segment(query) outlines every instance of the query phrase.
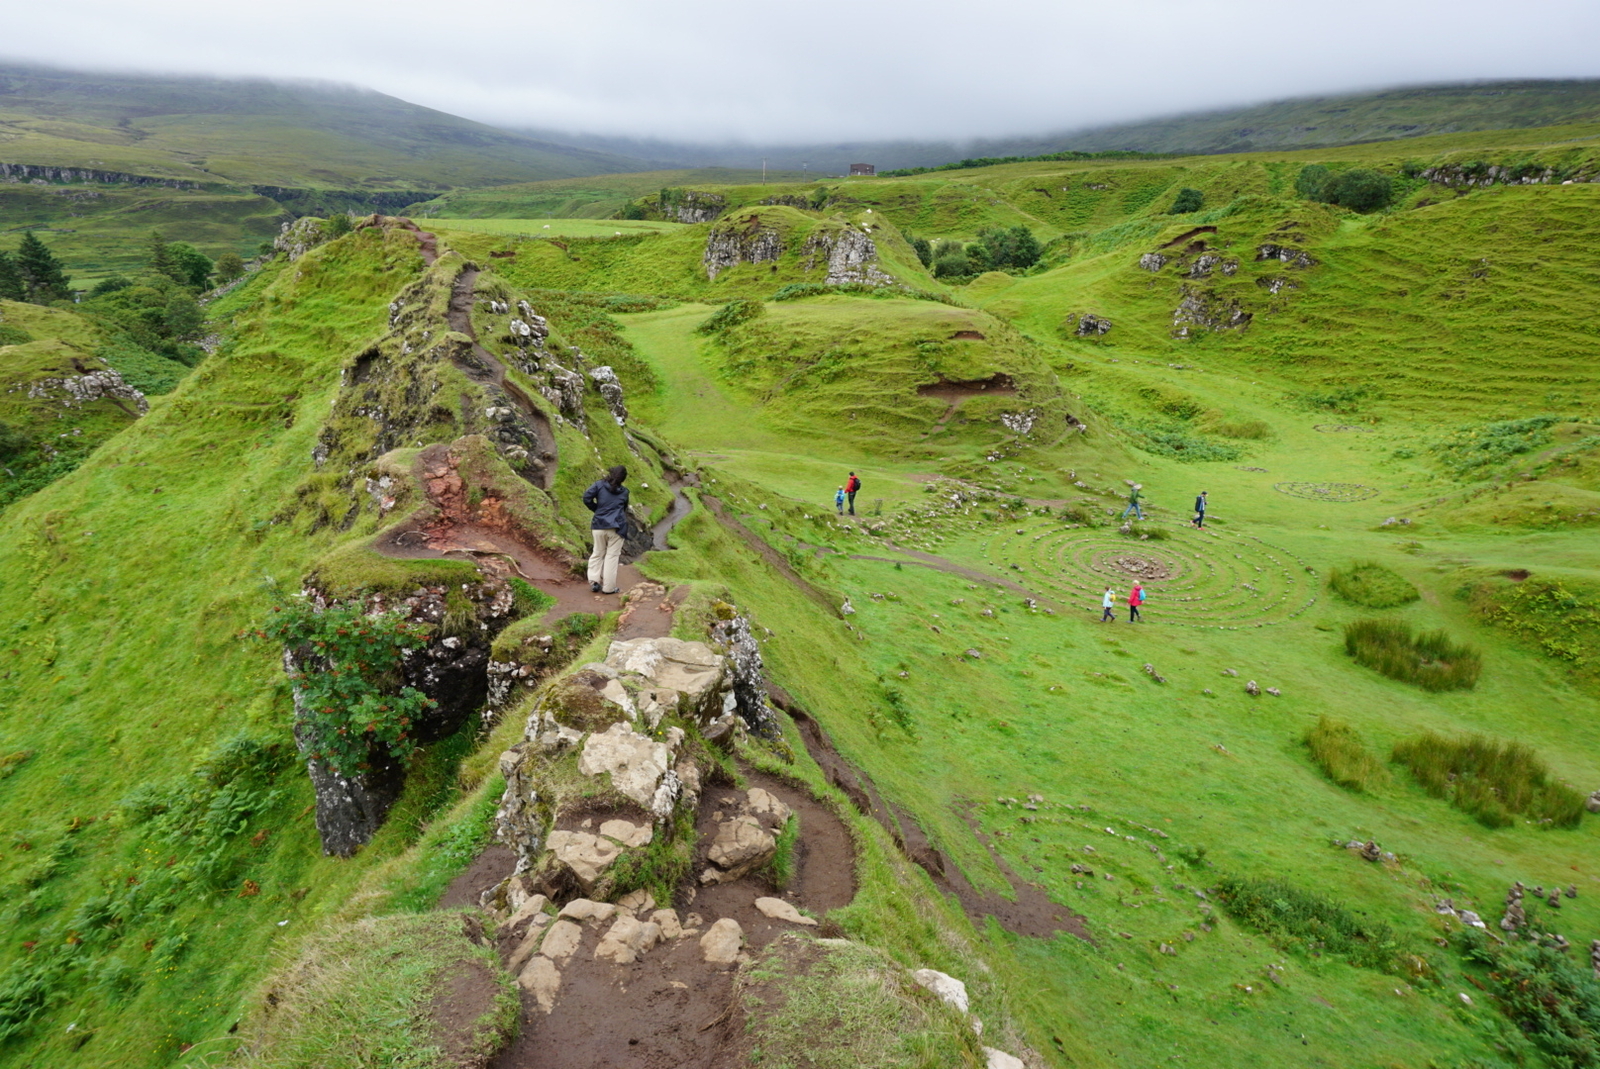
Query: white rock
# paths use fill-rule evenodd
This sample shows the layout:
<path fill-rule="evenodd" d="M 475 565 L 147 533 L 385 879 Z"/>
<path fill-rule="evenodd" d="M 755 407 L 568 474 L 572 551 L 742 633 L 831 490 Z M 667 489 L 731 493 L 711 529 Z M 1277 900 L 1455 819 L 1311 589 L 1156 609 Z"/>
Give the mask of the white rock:
<path fill-rule="evenodd" d="M 619 681 L 612 678 L 599 691 L 600 697 L 623 709 L 630 718 L 637 718 L 637 712 L 633 700 Z"/>
<path fill-rule="evenodd" d="M 619 898 L 616 904 L 622 910 L 637 914 L 641 912 L 648 912 L 655 909 L 655 901 L 652 894 L 648 890 L 638 889 Z"/>
<path fill-rule="evenodd" d="M 516 973 L 536 952 L 544 936 L 544 929 L 549 920 L 545 915 L 535 917 L 533 925 L 508 960 L 507 967 L 509 972 Z"/>
<path fill-rule="evenodd" d="M 662 933 L 660 926 L 650 922 L 641 922 L 628 913 L 620 913 L 610 929 L 601 940 L 594 954 L 595 960 L 608 960 L 619 965 L 630 964 L 659 941 Z"/>
<path fill-rule="evenodd" d="M 755 899 L 755 906 L 762 914 L 770 919 L 809 926 L 815 926 L 819 923 L 816 919 L 803 915 L 790 903 L 778 898 L 770 897 L 763 897 Z"/>
<path fill-rule="evenodd" d="M 551 832 L 546 845 L 559 861 L 568 867 L 585 890 L 592 889 L 603 872 L 621 852 L 621 846 L 606 837 L 583 831 L 556 830 Z"/>
<path fill-rule="evenodd" d="M 548 929 L 538 953 L 560 965 L 565 965 L 577 949 L 582 937 L 582 929 L 580 925 L 569 920 L 559 920 Z"/>
<path fill-rule="evenodd" d="M 559 912 L 558 917 L 579 922 L 590 920 L 601 922 L 608 920 L 617 912 L 617 906 L 611 903 L 602 903 L 580 898 L 572 900 Z"/>
<path fill-rule="evenodd" d="M 540 1009 L 547 1014 L 551 1012 L 560 985 L 561 975 L 555 963 L 551 959 L 541 955 L 533 958 L 518 976 L 518 984 L 533 996 Z"/>
<path fill-rule="evenodd" d="M 653 838 L 653 828 L 648 824 L 640 826 L 621 819 L 611 819 L 602 823 L 599 830 L 601 835 L 614 839 L 629 847 L 641 847 L 649 844 Z"/>
<path fill-rule="evenodd" d="M 791 811 L 788 806 L 775 795 L 757 786 L 747 791 L 748 808 L 750 813 L 780 825 L 788 819 Z"/>
<path fill-rule="evenodd" d="M 982 1047 L 983 1052 L 986 1058 L 986 1069 L 1026 1069 L 1025 1063 L 1019 1058 L 994 1048 Z"/>
<path fill-rule="evenodd" d="M 549 903 L 547 898 L 542 894 L 536 894 L 529 897 L 525 897 L 507 921 L 507 925 L 514 926 L 527 918 L 540 914 Z"/>
<path fill-rule="evenodd" d="M 920 985 L 927 989 L 942 1001 L 963 1013 L 969 1012 L 969 997 L 964 983 L 940 971 L 929 969 L 919 969 L 912 973 L 913 979 Z"/>
<path fill-rule="evenodd" d="M 650 921 L 659 926 L 665 939 L 677 939 L 684 933 L 676 912 L 671 909 L 658 909 L 651 914 Z"/>
<path fill-rule="evenodd" d="M 667 746 L 632 731 L 625 723 L 613 724 L 605 733 L 590 734 L 585 741 L 578 765 L 580 773 L 590 776 L 610 774 L 612 787 L 620 793 L 643 806 L 650 806 L 662 778 L 671 766 L 671 754 Z"/>
<path fill-rule="evenodd" d="M 717 883 L 736 879 L 770 860 L 776 854 L 776 842 L 756 818 L 745 814 L 718 824 L 716 835 L 707 855 L 712 864 L 701 877 L 702 883 Z"/>
<path fill-rule="evenodd" d="M 733 964 L 737 958 L 742 944 L 743 934 L 741 926 L 733 918 L 724 918 L 715 922 L 699 941 L 705 962 L 715 964 Z"/>

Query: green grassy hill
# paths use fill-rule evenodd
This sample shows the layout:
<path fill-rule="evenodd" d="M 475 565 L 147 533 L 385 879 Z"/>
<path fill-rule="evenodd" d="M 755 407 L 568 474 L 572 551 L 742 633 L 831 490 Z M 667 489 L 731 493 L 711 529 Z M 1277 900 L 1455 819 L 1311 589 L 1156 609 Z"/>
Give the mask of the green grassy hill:
<path fill-rule="evenodd" d="M 639 161 L 543 142 L 412 104 L 368 90 L 293 83 L 77 72 L 13 65 L 0 67 L 0 132 L 6 137 L 3 163 L 121 172 L 189 183 L 373 191 L 436 190 L 631 170 Z"/>
<path fill-rule="evenodd" d="M 450 633 L 473 637 L 472 562 L 377 557 L 372 540 L 449 481 L 414 467 L 447 445 L 465 507 L 524 524 L 553 559 L 580 546 L 587 517 L 576 496 L 605 465 L 627 459 L 645 513 L 666 514 L 666 467 L 698 474 L 690 513 L 641 573 L 689 591 L 679 635 L 735 605 L 750 615 L 769 678 L 828 735 L 895 832 L 852 806 L 783 717 L 784 745 L 740 742 L 736 756 L 830 799 L 858 850 L 853 900 L 823 922 L 897 969 L 942 968 L 967 979 L 986 1034 L 1039 1065 L 1378 1066 L 1411 1069 L 1583 1069 L 1600 1035 L 1586 948 L 1600 933 L 1600 821 L 1583 803 L 1600 785 L 1600 415 L 1595 366 L 1595 128 L 1578 126 L 1305 151 L 1143 161 L 1038 162 L 851 183 L 679 186 L 722 198 L 715 221 L 613 230 L 583 217 L 574 233 L 508 216 L 439 221 L 431 267 L 404 226 L 370 227 L 268 266 L 211 310 L 225 343 L 147 414 L 106 436 L 78 469 L 0 513 L 0 807 L 8 849 L 0 854 L 0 1057 L 26 1065 L 252 1065 L 240 1045 L 278 1027 L 262 974 L 351 932 L 411 930 L 490 838 L 502 757 L 549 692 L 526 687 L 497 716 L 419 748 L 396 812 L 350 860 L 321 857 L 279 648 L 256 635 L 276 594 L 308 581 L 368 605 L 438 587 Z M 935 279 L 901 232 L 966 242 L 988 225 L 1031 226 L 1045 245 L 1034 267 Z M 965 910 L 910 858 L 923 838 L 981 894 L 1015 895 L 1012 875 L 1081 918 L 1086 939 Z M 492 446 L 504 396 L 459 331 L 466 322 L 551 431 L 555 472 L 526 482 L 528 450 Z M 1394 203 L 1362 214 L 1295 191 L 1308 164 L 1390 177 Z M 576 665 L 600 659 L 618 617 L 581 614 L 562 628 L 535 618 L 510 625 Z M 432 993 L 392 1010 L 363 987 L 313 1023 L 425 1030 Z M 72 312 L 7 305 L 37 333 L 16 360 L 93 342 Z M 575 407 L 551 361 L 583 367 L 612 366 L 628 406 L 626 429 L 582 378 Z M 854 1064 L 827 1007 L 796 1007 L 819 1050 Z M 981 1065 L 967 1032 L 914 1064 Z M 853 517 L 833 506 L 847 470 L 864 479 Z M 515 327 L 537 313 L 553 333 L 540 354 Z M 1425 635 L 1375 653 L 1346 634 Z M 1125 603 L 1135 579 L 1149 595 L 1138 624 Z M 1526 924 L 1501 927 L 1519 882 Z M 1183 188 L 1203 194 L 1199 210 L 1168 212 Z M 410 976 L 421 952 L 399 948 L 393 976 Z M 410 1050 L 417 1066 L 458 1065 L 437 1052 Z M 1203 530 L 1189 522 L 1202 489 L 1211 503 Z M 1122 522 L 1133 482 L 1146 516 Z"/>
<path fill-rule="evenodd" d="M 509 184 L 487 189 L 463 189 L 412 206 L 406 210 L 417 217 L 466 218 L 610 218 L 632 200 L 665 187 L 705 184 L 734 185 L 757 183 L 762 176 L 758 170 L 714 167 L 678 170 L 648 171 Z M 774 184 L 804 179 L 803 175 L 774 171 L 767 177 Z"/>

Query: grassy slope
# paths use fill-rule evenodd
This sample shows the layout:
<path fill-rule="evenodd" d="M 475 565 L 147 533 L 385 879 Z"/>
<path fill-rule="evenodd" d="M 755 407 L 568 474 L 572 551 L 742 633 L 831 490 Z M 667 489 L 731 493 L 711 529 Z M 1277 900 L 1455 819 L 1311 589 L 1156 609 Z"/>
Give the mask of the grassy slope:
<path fill-rule="evenodd" d="M 1441 476 L 1424 445 L 1462 421 L 1538 411 L 1537 377 L 1573 382 L 1564 300 L 1590 283 L 1563 257 L 1593 188 L 1514 188 L 1364 220 L 1278 200 L 1294 171 L 1253 160 L 1217 160 L 1211 179 L 1261 198 L 1218 220 L 1218 242 L 1242 253 L 1293 212 L 1319 261 L 1281 311 L 1264 310 L 1244 334 L 1168 338 L 1178 279 L 1138 271 L 1131 262 L 1178 221 L 1152 216 L 1159 198 L 1096 204 L 1050 268 L 1020 280 L 991 275 L 953 293 L 984 310 L 837 296 L 769 306 L 768 319 L 809 353 L 843 349 L 828 409 L 754 404 L 760 380 L 724 374 L 732 350 L 693 331 L 712 309 L 702 302 L 619 318 L 660 389 L 629 396 L 635 417 L 699 460 L 714 491 L 817 586 L 858 607 L 848 624 L 824 614 L 698 510 L 674 537 L 686 548 L 648 562 L 658 577 L 721 583 L 773 633 L 764 650 L 772 670 L 894 801 L 909 808 L 976 882 L 998 887 L 998 873 L 966 822 L 975 818 L 1011 865 L 1087 916 L 1096 945 L 966 930 L 868 827 L 861 896 L 838 919 L 904 961 L 977 977 L 980 1016 L 1011 1014 L 1050 1064 L 1350 1065 L 1495 1063 L 1503 1024 L 1439 936 L 1430 896 L 1444 893 L 1493 917 L 1508 882 L 1580 885 L 1552 925 L 1578 941 L 1600 924 L 1596 830 L 1485 829 L 1398 776 L 1376 795 L 1352 795 L 1324 781 L 1296 740 L 1324 712 L 1351 722 L 1378 753 L 1418 729 L 1482 731 L 1527 742 L 1584 791 L 1600 781 L 1592 691 L 1530 645 L 1478 625 L 1459 591 L 1502 568 L 1592 578 L 1600 565 L 1591 534 L 1561 526 L 1504 530 L 1442 517 L 1396 532 L 1376 522 L 1469 489 Z M 0 614 L 10 625 L 0 751 L 36 752 L 0 783 L 0 801 L 31 849 L 6 854 L 7 924 L 65 941 L 77 909 L 110 881 L 139 873 L 145 840 L 112 820 L 72 832 L 60 785 L 73 789 L 73 816 L 106 814 L 133 782 L 170 779 L 235 731 L 286 743 L 284 689 L 271 655 L 231 638 L 264 604 L 257 576 L 297 577 L 328 544 L 265 523 L 294 487 L 345 355 L 383 326 L 384 304 L 417 263 L 405 243 L 384 250 L 372 236 L 317 252 L 290 272 L 271 269 L 224 313 L 264 296 L 233 346 L 67 480 L 10 511 L 0 554 Z M 399 891 L 441 875 L 404 850 L 420 811 L 447 796 L 423 783 L 377 842 L 352 865 L 318 859 L 303 780 L 287 772 L 273 808 L 248 826 L 272 829 L 259 851 L 236 838 L 233 877 L 257 879 L 261 895 L 201 887 L 178 909 L 88 943 L 102 959 L 189 930 L 187 957 L 144 970 L 131 992 L 103 970 L 52 1013 L 34 1048 L 46 1060 L 68 1056 L 67 1020 L 97 1030 L 77 1061 L 164 1064 L 184 1042 L 219 1043 L 262 954 L 382 875 Z M 1173 392 L 1230 418 L 1267 424 L 1235 463 L 1187 465 L 1132 449 L 1130 437 L 1091 417 L 1092 433 L 988 463 L 980 427 L 933 446 L 838 433 L 838 412 L 869 398 L 921 316 L 1009 320 L 1056 366 L 1064 384 L 1130 428 L 1169 419 Z M 1040 591 L 1055 615 L 1027 611 L 1020 596 L 916 566 L 806 553 L 795 542 L 895 558 L 882 541 L 829 524 L 827 496 L 850 466 L 898 514 L 929 501 L 915 475 L 964 459 L 971 478 L 1038 497 L 1084 500 L 1097 516 L 1125 477 L 1141 479 L 1167 542 L 1110 544 L 1198 555 L 1218 572 L 1196 605 L 1154 598 L 1144 628 L 1097 624 L 1074 557 L 1046 553 L 1060 521 L 1002 512 L 900 523 L 901 540 Z M 1349 663 L 1336 632 L 1359 612 L 1321 593 L 1315 571 L 1376 559 L 1417 585 L 1424 597 L 1395 614 L 1422 628 L 1441 626 L 1485 649 L 1485 675 L 1476 692 L 1425 694 Z M 1223 873 L 1282 877 L 1390 924 L 1430 965 L 1422 981 L 1287 952 L 1207 910 L 1179 884 L 1210 887 Z M 516 285 L 660 293 L 691 300 L 719 295 L 698 270 L 707 226 L 608 243 L 521 242 L 495 269 Z M 1440 387 L 1478 372 L 1413 376 L 1408 348 L 1474 314 L 1431 294 L 1392 294 L 1395 273 L 1436 271 L 1443 245 L 1451 263 L 1483 256 L 1520 267 L 1488 278 L 1526 318 L 1480 320 L 1522 355 L 1497 373 L 1495 398 Z M 1340 376 L 1396 375 L 1354 414 L 1307 409 L 1296 399 L 1330 384 L 1327 371 L 1269 359 L 1280 337 L 1316 337 L 1307 310 L 1362 325 L 1336 353 Z M 1268 626 L 1219 631 L 1209 613 L 1252 601 L 1226 573 L 1253 570 L 1320 599 L 1302 616 L 1255 613 Z M 1358 504 L 1308 502 L 1270 489 L 1293 480 L 1366 482 L 1382 493 Z M 1115 332 L 1095 344 L 1056 333 L 1067 310 L 1110 313 Z M 1178 524 L 1199 488 L 1211 489 L 1215 541 Z M 1374 867 L 1328 842 L 1374 836 L 1401 861 Z M 1566 273 L 1553 282 L 1523 260 L 1528 232 L 1558 235 L 1538 252 Z M 1032 825 L 991 799 L 1035 792 L 1050 802 Z M 977 189 L 1029 178 L 1004 168 L 952 178 Z M 727 295 L 768 292 L 789 278 L 745 274 Z M 510 737 L 502 731 L 466 762 L 480 777 Z M 1542 477 L 1538 485 L 1589 485 L 1583 464 Z M 1316 423 L 1374 420 L 1372 433 L 1319 433 Z M 459 232 L 460 248 L 481 257 L 504 240 Z M 1247 678 L 1284 689 L 1282 698 L 1244 696 Z M 1241 255 L 1241 293 L 1264 267 Z M 275 417 L 287 393 L 298 416 L 291 428 Z M 1116 877 L 1083 881 L 1074 861 Z M 1387 298 L 1387 319 L 1362 309 Z M 836 341 L 867 330 L 857 350 Z"/>
<path fill-rule="evenodd" d="M 449 218 L 538 217 L 609 218 L 630 200 L 668 187 L 735 184 L 759 182 L 760 171 L 714 168 L 638 172 L 501 185 L 492 188 L 458 190 L 412 207 L 411 211 L 418 216 Z M 773 171 L 768 177 L 773 184 L 803 180 L 805 176 Z"/>
<path fill-rule="evenodd" d="M 6 162 L 96 168 L 199 182 L 346 189 L 434 189 L 625 171 L 634 161 L 534 140 L 366 90 L 288 83 L 73 72 L 10 65 L 0 69 L 0 129 L 7 133 Z"/>

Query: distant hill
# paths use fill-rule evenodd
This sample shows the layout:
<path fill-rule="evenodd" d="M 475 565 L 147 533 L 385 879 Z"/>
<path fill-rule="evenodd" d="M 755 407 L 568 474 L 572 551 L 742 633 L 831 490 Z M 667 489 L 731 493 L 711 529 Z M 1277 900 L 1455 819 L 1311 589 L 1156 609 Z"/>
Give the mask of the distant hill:
<path fill-rule="evenodd" d="M 800 182 L 809 177 L 802 173 L 771 170 L 763 177 L 761 170 L 710 168 L 643 172 L 515 184 L 484 189 L 458 190 L 407 208 L 408 214 L 432 217 L 478 218 L 609 218 L 631 200 L 666 187 L 693 185 L 755 185 L 764 179 L 771 184 Z"/>
<path fill-rule="evenodd" d="M 0 164 L 45 167 L 119 173 L 208 186 L 244 186 L 281 200 L 285 189 L 430 192 L 457 187 L 501 184 L 646 169 L 649 163 L 604 152 L 555 144 L 426 108 L 371 90 L 332 84 L 70 71 L 0 63 Z"/>
<path fill-rule="evenodd" d="M 970 157 L 1038 155 L 1070 150 L 1097 151 L 1120 149 L 1179 154 L 1198 154 L 1326 147 L 1454 132 L 1534 127 L 1600 120 L 1600 79 L 1495 81 L 1397 88 L 1373 92 L 1302 98 L 1053 134 L 965 141 L 879 141 L 800 145 L 693 144 L 530 131 L 533 135 L 560 140 L 593 150 L 645 157 L 680 167 L 751 167 L 766 158 L 769 167 L 834 175 L 845 173 L 851 162 L 869 162 L 883 169 L 936 165 Z"/>

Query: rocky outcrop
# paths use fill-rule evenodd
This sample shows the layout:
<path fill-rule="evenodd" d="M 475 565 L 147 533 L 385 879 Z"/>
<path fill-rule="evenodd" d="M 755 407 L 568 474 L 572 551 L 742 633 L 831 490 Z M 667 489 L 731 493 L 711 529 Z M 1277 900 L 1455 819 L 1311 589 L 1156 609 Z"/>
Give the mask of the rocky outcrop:
<path fill-rule="evenodd" d="M 1248 326 L 1253 314 L 1244 309 L 1237 298 L 1222 298 L 1210 289 L 1185 285 L 1179 304 L 1174 313 L 1172 335 L 1176 338 L 1188 338 L 1194 328 L 1215 331 L 1232 329 L 1241 330 Z"/>
<path fill-rule="evenodd" d="M 749 618 L 741 613 L 729 619 L 719 621 L 712 626 L 713 637 L 726 649 L 731 668 L 731 702 L 724 703 L 724 713 L 736 711 L 743 723 L 751 732 L 769 739 L 779 738 L 781 733 L 768 700 L 762 655 L 759 646 L 751 632 Z"/>
<path fill-rule="evenodd" d="M 1290 267 L 1299 268 L 1308 268 L 1316 266 L 1318 262 L 1302 249 L 1271 243 L 1259 245 L 1255 259 L 1259 261 L 1277 260 Z"/>
<path fill-rule="evenodd" d="M 609 366 L 599 366 L 589 372 L 590 377 L 596 384 L 601 395 L 618 426 L 626 426 L 628 411 L 624 402 L 623 388 L 613 368 Z"/>
<path fill-rule="evenodd" d="M 826 267 L 826 283 L 832 285 L 854 284 L 880 286 L 892 284 L 895 280 L 876 266 L 878 257 L 876 245 L 868 234 L 848 227 L 838 229 L 827 228 L 814 231 L 802 247 L 801 255 L 805 257 L 803 268 L 808 272 L 815 270 L 820 260 Z"/>
<path fill-rule="evenodd" d="M 0 179 L 12 184 L 27 182 L 39 184 L 72 183 L 116 184 L 191 190 L 204 188 L 197 182 L 88 168 L 60 167 L 47 165 L 6 163 L 0 162 Z"/>
<path fill-rule="evenodd" d="M 791 816 L 787 806 L 764 789 L 756 788 L 746 791 L 746 797 L 730 812 L 719 811 L 713 814 L 715 828 L 706 856 L 707 865 L 698 878 L 703 885 L 734 881 L 771 862 L 776 854 L 777 836 Z"/>
<path fill-rule="evenodd" d="M 783 253 L 784 247 L 781 234 L 777 228 L 764 224 L 758 215 L 752 214 L 736 222 L 726 223 L 715 228 L 708 236 L 703 262 L 709 280 L 714 281 L 721 272 L 742 263 L 776 262 Z"/>
<path fill-rule="evenodd" d="M 1149 252 L 1142 255 L 1137 263 L 1141 269 L 1151 272 L 1159 272 L 1169 260 L 1164 254 L 1157 252 Z"/>
<path fill-rule="evenodd" d="M 1453 188 L 1485 188 L 1495 185 L 1564 184 L 1600 182 L 1600 170 L 1595 170 L 1593 164 L 1581 165 L 1575 170 L 1567 171 L 1537 164 L 1505 165 L 1476 163 L 1472 164 L 1440 164 L 1421 170 L 1417 175 L 1428 182 Z"/>
<path fill-rule="evenodd" d="M 150 407 L 143 392 L 127 384 L 116 370 L 107 368 L 98 370 L 84 370 L 78 375 L 39 378 L 28 384 L 27 395 L 30 399 L 57 400 L 66 408 L 76 408 L 99 400 L 124 401 L 130 402 L 136 407 L 138 415 L 145 415 Z"/>
<path fill-rule="evenodd" d="M 279 234 L 274 240 L 273 245 L 274 249 L 285 254 L 291 262 L 299 259 L 312 249 L 328 240 L 328 235 L 323 220 L 308 216 L 293 221 L 283 223 Z"/>
<path fill-rule="evenodd" d="M 673 190 L 665 200 L 658 200 L 658 208 L 667 219 L 681 223 L 690 224 L 711 222 L 719 218 L 727 208 L 726 198 L 719 194 L 693 190 Z"/>
<path fill-rule="evenodd" d="M 1111 319 L 1092 313 L 1085 313 L 1079 319 L 1073 332 L 1075 336 L 1081 337 L 1094 336 L 1102 336 L 1110 332 L 1113 325 Z"/>

